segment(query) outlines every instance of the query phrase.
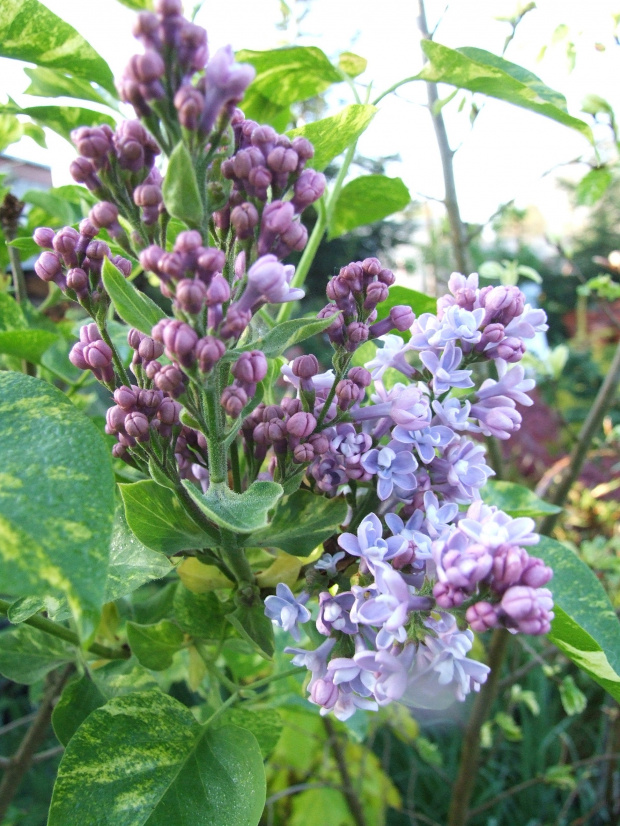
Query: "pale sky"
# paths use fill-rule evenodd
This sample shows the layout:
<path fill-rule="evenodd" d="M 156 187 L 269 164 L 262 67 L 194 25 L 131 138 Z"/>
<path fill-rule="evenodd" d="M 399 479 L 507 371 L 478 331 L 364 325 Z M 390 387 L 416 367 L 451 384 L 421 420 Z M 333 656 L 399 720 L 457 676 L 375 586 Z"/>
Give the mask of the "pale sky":
<path fill-rule="evenodd" d="M 463 219 L 472 222 L 484 221 L 503 202 L 515 197 L 519 206 L 537 202 L 548 216 L 552 230 L 560 233 L 564 216 L 563 196 L 554 195 L 551 178 L 540 179 L 552 167 L 580 156 L 592 158 L 586 140 L 576 132 L 508 104 L 476 98 L 482 109 L 473 129 L 469 127 L 469 107 L 458 113 L 454 102 L 444 110 L 452 145 L 460 147 L 454 161 Z M 620 0 L 538 0 L 536 10 L 525 16 L 505 56 L 538 74 L 546 84 L 566 95 L 570 113 L 577 116 L 586 93 L 601 95 L 620 112 L 620 49 L 613 39 L 613 12 L 620 13 Z M 317 45 L 333 58 L 341 51 L 352 50 L 368 59 L 368 68 L 361 80 L 372 83 L 375 94 L 419 70 L 421 62 L 415 0 L 314 0 L 298 28 L 302 45 Z M 369 156 L 400 154 L 403 163 L 391 165 L 389 174 L 402 177 L 414 196 L 442 197 L 443 189 L 439 158 L 428 113 L 424 110 L 425 86 L 420 82 L 407 85 L 381 103 L 381 110 L 360 142 L 359 150 Z M 269 49 L 285 43 L 288 35 L 275 27 L 281 19 L 280 0 L 235 0 L 234 4 L 206 0 L 196 21 L 207 28 L 211 52 L 230 42 L 234 48 Z M 441 17 L 435 40 L 451 47 L 474 46 L 500 54 L 510 27 L 493 18 L 514 14 L 517 0 L 427 0 L 427 15 L 431 29 Z M 112 0 L 106 0 L 104 14 L 100 0 L 44 0 L 45 5 L 72 24 L 104 56 L 117 76 L 130 56 L 141 49 L 130 33 L 134 13 Z M 66 142 L 51 134 L 47 154 L 25 139 L 19 147 L 20 154 L 38 162 L 52 164 L 55 184 L 68 182 L 66 170 L 74 153 Z M 3 89 L 23 104 L 35 105 L 41 100 L 19 96 L 29 82 L 16 61 L 2 61 Z M 331 102 L 334 107 L 351 102 L 350 93 L 343 84 L 332 93 Z M 574 70 L 569 73 L 566 52 L 567 39 L 575 42 L 577 58 Z M 553 35 L 560 23 L 567 25 L 568 36 L 553 43 Z M 536 60 L 544 44 L 549 45 L 542 61 Z M 294 15 L 303 8 L 289 0 Z"/>

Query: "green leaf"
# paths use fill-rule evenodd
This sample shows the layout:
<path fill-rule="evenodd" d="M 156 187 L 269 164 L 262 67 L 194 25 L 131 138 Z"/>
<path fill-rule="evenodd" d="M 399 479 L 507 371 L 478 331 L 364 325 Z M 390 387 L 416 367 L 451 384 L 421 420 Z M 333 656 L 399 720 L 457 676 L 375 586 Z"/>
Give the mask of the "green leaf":
<path fill-rule="evenodd" d="M 294 556 L 308 556 L 322 542 L 331 536 L 346 517 L 347 507 L 345 499 L 341 497 L 327 499 L 309 492 L 300 490 L 280 501 L 268 528 L 251 535 L 244 541 L 246 545 L 251 546 L 279 548 Z"/>
<path fill-rule="evenodd" d="M 367 128 L 378 109 L 370 104 L 353 104 L 346 107 L 335 115 L 309 123 L 302 127 L 287 132 L 289 139 L 299 135 L 309 139 L 315 148 L 315 156 L 307 162 L 307 166 L 322 171 L 335 158 L 356 141 Z"/>
<path fill-rule="evenodd" d="M 27 329 L 27 323 L 21 307 L 15 299 L 7 293 L 0 291 L 0 331 L 7 331 L 23 329 Z"/>
<path fill-rule="evenodd" d="M 22 197 L 25 202 L 38 206 L 51 216 L 57 219 L 61 225 L 68 225 L 76 222 L 79 217 L 78 213 L 67 199 L 60 194 L 56 194 L 53 190 L 42 191 L 42 190 L 33 189 L 27 191 Z"/>
<path fill-rule="evenodd" d="M 60 666 L 73 661 L 77 655 L 75 649 L 66 642 L 27 625 L 21 625 L 16 628 L 4 631 L 0 635 L 0 674 L 15 682 L 29 685 L 41 680 L 47 673 Z"/>
<path fill-rule="evenodd" d="M 0 475 L 0 579 L 4 591 L 15 596 L 45 596 L 66 597 L 83 637 L 89 636 L 93 629 L 91 624 L 103 603 L 114 508 L 114 481 L 109 448 L 93 424 L 59 390 L 36 378 L 16 373 L 0 373 L 0 454 L 3 460 Z"/>
<path fill-rule="evenodd" d="M 105 123 L 114 128 L 116 124 L 115 119 L 108 115 L 89 109 L 81 107 L 61 106 L 54 105 L 38 106 L 22 108 L 12 102 L 0 106 L 0 113 L 20 114 L 28 116 L 39 126 L 50 128 L 71 143 L 70 135 L 71 131 L 81 126 L 97 126 Z"/>
<path fill-rule="evenodd" d="M 347 51 L 340 54 L 338 64 L 339 68 L 352 78 L 357 77 L 365 71 L 367 67 L 367 60 L 364 58 L 354 53 Z"/>
<path fill-rule="evenodd" d="M 252 732 L 257 741 L 264 760 L 268 757 L 276 746 L 281 735 L 283 727 L 282 718 L 276 709 L 247 709 L 241 706 L 237 706 L 228 709 L 219 719 L 222 725 L 234 725 Z"/>
<path fill-rule="evenodd" d="M 183 142 L 179 142 L 172 152 L 162 187 L 163 198 L 167 211 L 174 217 L 194 228 L 200 228 L 204 217 L 204 210 L 192 159 L 190 153 Z"/>
<path fill-rule="evenodd" d="M 618 700 L 620 700 L 620 623 L 602 585 L 588 566 L 563 544 L 542 535 L 539 544 L 532 549 L 532 553 L 542 558 L 546 564 L 553 568 L 554 575 L 548 586 L 553 595 L 555 616 L 548 638 L 570 659 Z"/>
<path fill-rule="evenodd" d="M 520 517 L 526 517 L 537 518 L 544 515 L 560 513 L 562 509 L 543 500 L 526 487 L 511 482 L 490 480 L 481 490 L 481 495 L 484 502 L 489 505 L 493 505 L 515 518 Z"/>
<path fill-rule="evenodd" d="M 584 711 L 587 706 L 587 697 L 577 686 L 572 675 L 566 675 L 562 680 L 559 687 L 561 701 L 566 715 L 573 716 L 579 714 Z"/>
<path fill-rule="evenodd" d="M 225 620 L 223 605 L 214 593 L 196 594 L 181 585 L 176 590 L 173 603 L 175 619 L 184 632 L 199 639 L 220 639 Z"/>
<path fill-rule="evenodd" d="M 24 597 L 14 601 L 9 607 L 7 611 L 7 617 L 10 623 L 16 625 L 21 623 L 28 619 L 35 614 L 46 609 L 46 602 L 44 598 L 38 597 Z"/>
<path fill-rule="evenodd" d="M 109 105 L 111 100 L 98 92 L 88 81 L 64 73 L 64 72 L 42 67 L 24 69 L 25 74 L 30 78 L 31 82 L 24 94 L 43 97 L 53 98 L 62 96 L 95 102 L 100 104 Z"/>
<path fill-rule="evenodd" d="M 324 331 L 334 321 L 333 316 L 328 319 L 305 318 L 289 320 L 279 324 L 260 338 L 254 340 L 226 354 L 225 358 L 232 360 L 237 358 L 241 352 L 257 349 L 261 350 L 267 358 L 274 358 L 280 355 L 290 347 Z"/>
<path fill-rule="evenodd" d="M 577 186 L 576 193 L 576 200 L 578 205 L 583 206 L 592 206 L 598 202 L 607 190 L 612 182 L 613 178 L 611 170 L 605 167 L 598 167 L 590 170 L 581 180 Z"/>
<path fill-rule="evenodd" d="M 127 638 L 132 651 L 141 665 L 150 670 L 163 671 L 171 665 L 173 656 L 183 645 L 184 634 L 179 627 L 167 619 L 163 619 L 159 622 L 151 625 L 142 625 L 129 621 L 126 625 Z"/>
<path fill-rule="evenodd" d="M 57 339 L 56 334 L 42 330 L 29 330 L 0 331 L 0 353 L 24 359 L 32 363 L 40 363 L 42 357 L 45 352 Z"/>
<path fill-rule="evenodd" d="M 22 260 L 26 260 L 31 257 L 40 253 L 40 248 L 31 237 L 27 236 L 23 237 L 19 237 L 8 243 L 8 246 L 16 248 L 19 252 Z"/>
<path fill-rule="evenodd" d="M 21 60 L 38 65 L 66 71 L 79 77 L 95 81 L 115 95 L 113 75 L 108 65 L 103 59 L 75 29 L 36 0 L 3 0 L 0 13 L 0 56 Z"/>
<path fill-rule="evenodd" d="M 269 512 L 277 503 L 283 494 L 282 486 L 273 482 L 257 481 L 241 494 L 235 493 L 226 486 L 218 487 L 211 486 L 205 495 L 188 481 L 184 479 L 183 484 L 193 500 L 208 518 L 221 527 L 239 533 L 249 533 L 267 526 Z"/>
<path fill-rule="evenodd" d="M 472 48 L 452 49 L 430 40 L 423 40 L 421 46 L 429 61 L 418 75 L 418 79 L 439 83 L 445 83 L 505 101 L 540 114 L 578 131 L 592 143 L 593 138 L 590 128 L 586 123 L 569 115 L 566 109 L 566 100 L 561 94 L 549 88 L 534 74 L 519 66 L 482 49 Z"/>
<path fill-rule="evenodd" d="M 381 220 L 395 212 L 402 210 L 409 205 L 411 198 L 408 190 L 401 178 L 390 178 L 384 175 L 367 175 L 352 180 L 340 192 L 328 230 L 328 240 L 338 237 L 355 228 Z"/>
<path fill-rule="evenodd" d="M 272 659 L 275 649 L 274 634 L 272 622 L 264 615 L 264 606 L 261 602 L 251 606 L 239 605 L 234 611 L 227 615 L 228 620 L 242 637 L 265 659 Z"/>
<path fill-rule="evenodd" d="M 48 826 L 64 826 L 75 822 L 78 811 L 80 826 L 139 826 L 257 826 L 265 801 L 265 777 L 260 749 L 253 734 L 234 725 L 215 729 L 198 724 L 189 710 L 176 700 L 157 691 L 148 691 L 117 698 L 91 713 L 71 739 L 61 762 L 52 800 Z"/>
<path fill-rule="evenodd" d="M 146 334 L 150 335 L 153 327 L 160 320 L 166 317 L 162 309 L 146 295 L 136 289 L 132 282 L 128 281 L 113 263 L 106 257 L 103 262 L 102 275 L 104 286 L 111 298 L 117 313 L 128 324 Z"/>
<path fill-rule="evenodd" d="M 125 509 L 125 517 L 130 528 L 140 542 L 155 551 L 159 551 L 169 555 L 185 550 L 209 547 L 215 542 L 220 542 L 215 530 L 212 535 L 208 534 L 189 517 L 178 498 L 173 492 L 151 480 L 144 480 L 139 482 L 119 485 Z"/>
<path fill-rule="evenodd" d="M 47 144 L 44 130 L 38 125 L 32 122 L 26 122 L 21 124 L 25 136 L 29 137 L 41 147 L 47 150 Z"/>
<path fill-rule="evenodd" d="M 56 736 L 60 742 L 65 747 L 75 732 L 91 712 L 105 704 L 106 698 L 88 675 L 84 675 L 80 678 L 71 681 L 65 688 L 52 713 L 52 725 Z"/>
<path fill-rule="evenodd" d="M 129 529 L 122 511 L 118 509 L 111 541 L 108 575 L 106 585 L 105 602 L 111 602 L 132 592 L 145 583 L 163 577 L 172 570 L 172 566 L 168 560 L 163 554 L 153 551 L 140 542 Z"/>
<path fill-rule="evenodd" d="M 23 129 L 22 125 L 15 115 L 9 114 L 2 114 L 0 117 L 0 152 L 3 152 L 10 145 L 20 140 L 23 135 Z"/>
<path fill-rule="evenodd" d="M 313 47 L 293 46 L 267 51 L 259 51 L 243 50 L 235 54 L 238 62 L 249 63 L 256 68 L 256 76 L 246 92 L 243 102 L 246 117 L 255 118 L 264 123 L 260 108 L 261 100 L 267 100 L 278 109 L 287 109 L 294 103 L 307 100 L 321 93 L 334 83 L 342 82 L 342 77 L 319 48 Z"/>

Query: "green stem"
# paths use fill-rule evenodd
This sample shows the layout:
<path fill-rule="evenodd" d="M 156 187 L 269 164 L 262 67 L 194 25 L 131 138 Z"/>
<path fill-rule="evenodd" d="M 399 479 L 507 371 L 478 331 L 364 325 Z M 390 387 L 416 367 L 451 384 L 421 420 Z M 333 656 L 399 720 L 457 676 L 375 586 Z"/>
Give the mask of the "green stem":
<path fill-rule="evenodd" d="M 236 440 L 232 440 L 230 447 L 230 452 L 231 466 L 233 481 L 233 490 L 239 494 L 241 491 L 241 481 L 239 460 L 238 445 Z"/>
<path fill-rule="evenodd" d="M 300 667 L 295 666 L 291 668 L 254 682 L 248 686 L 244 686 L 244 689 L 253 690 L 260 688 L 271 683 L 294 675 L 300 673 Z"/>
<path fill-rule="evenodd" d="M 64 640 L 76 646 L 80 647 L 80 640 L 78 636 L 68 628 L 41 616 L 36 614 L 23 621 L 23 624 L 31 626 L 51 635 Z M 129 651 L 125 649 L 113 649 L 98 643 L 92 643 L 86 650 L 100 658 L 109 660 L 122 659 L 129 659 L 130 655 Z M 10 602 L 0 598 L 0 614 L 7 615 L 11 604 Z"/>
<path fill-rule="evenodd" d="M 395 91 L 402 86 L 414 81 L 421 79 L 418 74 L 404 79 L 397 82 L 391 86 L 383 92 L 376 98 L 372 101 L 372 105 L 375 106 L 382 100 L 390 94 Z"/>
<path fill-rule="evenodd" d="M 110 336 L 104 323 L 98 323 L 99 331 L 103 339 L 110 348 L 111 349 L 114 363 L 123 385 L 130 386 L 131 382 L 116 348 Z"/>
<path fill-rule="evenodd" d="M 223 385 L 222 370 L 228 370 L 228 364 L 219 365 L 213 370 L 213 384 L 206 389 L 203 396 L 208 427 L 206 437 L 209 463 L 210 485 L 216 486 L 221 485 L 227 485 L 228 479 L 227 446 L 224 439 L 225 420 L 223 408 L 220 403 L 220 398 Z"/>
<path fill-rule="evenodd" d="M 207 720 L 203 725 L 203 728 L 206 728 L 229 707 L 237 702 L 240 698 L 239 694 L 236 692 L 229 697 Z"/>
<path fill-rule="evenodd" d="M 325 231 L 328 227 L 347 174 L 355 153 L 357 141 L 347 149 L 344 161 L 329 197 L 323 196 L 316 204 L 318 214 L 317 220 L 295 273 L 291 282 L 291 287 L 301 287 L 304 283 Z M 288 302 L 282 305 L 277 317 L 277 324 L 285 321 L 290 317 L 292 310 L 292 302 Z"/>

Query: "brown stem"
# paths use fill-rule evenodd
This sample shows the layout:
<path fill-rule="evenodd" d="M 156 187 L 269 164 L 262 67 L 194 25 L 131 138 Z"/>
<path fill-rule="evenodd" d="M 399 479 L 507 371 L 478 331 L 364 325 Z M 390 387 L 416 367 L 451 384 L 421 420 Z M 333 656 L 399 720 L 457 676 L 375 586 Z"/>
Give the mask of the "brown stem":
<path fill-rule="evenodd" d="M 461 218 L 456 189 L 453 164 L 454 151 L 450 148 L 444 119 L 439 104 L 439 98 L 437 90 L 437 84 L 433 82 L 427 82 L 427 88 L 428 106 L 436 136 L 441 159 L 445 191 L 444 201 L 450 227 L 452 247 L 457 270 L 464 274 L 469 274 L 472 270 L 469 248 L 469 241 L 467 228 Z M 418 26 L 424 40 L 431 40 L 432 36 L 429 32 L 426 17 L 424 0 L 418 0 L 419 7 Z"/>
<path fill-rule="evenodd" d="M 10 804 L 18 790 L 22 780 L 31 765 L 35 753 L 46 737 L 50 722 L 55 701 L 67 680 L 74 670 L 73 663 L 61 671 L 57 671 L 48 675 L 46 689 L 35 718 L 23 739 L 17 751 L 10 760 L 0 784 L 0 822 L 2 822 Z"/>
<path fill-rule="evenodd" d="M 447 826 L 465 826 L 469 817 L 468 809 L 477 774 L 480 749 L 480 733 L 489 713 L 497 692 L 501 667 L 506 652 L 509 636 L 505 629 L 495 629 L 492 634 L 489 649 L 488 664 L 491 669 L 486 682 L 475 699 L 469 720 L 465 730 L 460 757 L 458 773 L 453 787 L 448 816 Z"/>
<path fill-rule="evenodd" d="M 606 414 L 614 401 L 620 379 L 620 341 L 607 374 L 579 434 L 578 440 L 570 455 L 568 465 L 552 495 L 549 500 L 552 504 L 562 507 L 572 486 L 577 479 L 587 456 L 592 440 L 600 428 Z M 553 529 L 559 514 L 550 514 L 541 521 L 538 532 L 548 535 Z"/>
<path fill-rule="evenodd" d="M 355 791 L 346 761 L 344 751 L 338 739 L 338 735 L 330 719 L 324 716 L 323 721 L 326 732 L 328 736 L 330 746 L 338 767 L 342 780 L 342 792 L 346 800 L 356 826 L 368 826 L 361 801 Z"/>

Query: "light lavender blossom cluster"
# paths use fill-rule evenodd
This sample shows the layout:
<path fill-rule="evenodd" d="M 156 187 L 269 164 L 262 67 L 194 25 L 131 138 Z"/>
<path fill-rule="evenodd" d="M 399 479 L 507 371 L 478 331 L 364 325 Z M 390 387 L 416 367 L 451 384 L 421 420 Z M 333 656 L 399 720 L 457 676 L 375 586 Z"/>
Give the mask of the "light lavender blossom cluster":
<path fill-rule="evenodd" d="M 442 708 L 476 690 L 487 679 L 488 667 L 465 656 L 472 646 L 473 632 L 498 627 L 530 634 L 547 634 L 553 617 L 551 592 L 545 587 L 553 572 L 524 548 L 539 542 L 531 518 L 513 518 L 480 500 L 480 490 L 494 471 L 486 464 L 484 446 L 470 437 L 475 433 L 508 439 L 521 425 L 517 404 L 532 404 L 527 392 L 535 386 L 518 363 L 524 352 L 523 340 L 546 328 L 545 312 L 527 306 L 519 289 L 507 287 L 478 288 L 477 275 L 453 274 L 449 282 L 450 294 L 439 301 L 437 314 L 426 313 L 411 320 L 409 342 L 396 335 L 384 335 L 382 348 L 364 368 L 351 368 L 347 378 L 326 374 L 303 380 L 285 367 L 283 371 L 303 399 L 311 381 L 315 416 L 325 424 L 318 429 L 327 449 L 314 458 L 307 477 L 330 496 L 348 489 L 358 529 L 338 536 L 339 553 L 325 554 L 307 574 L 308 587 L 300 605 L 288 587 L 280 584 L 277 596 L 266 598 L 266 615 L 299 639 L 297 623 L 310 621 L 306 602 L 312 592 L 318 596 L 317 630 L 327 639 L 314 651 L 288 647 L 294 662 L 310 669 L 309 700 L 344 720 L 358 708 L 373 708 L 397 700 L 416 707 Z M 372 326 L 359 319 L 361 283 L 347 295 L 342 274 L 331 281 L 327 292 L 342 312 L 328 332 L 342 362 L 361 323 L 371 338 Z M 477 362 L 494 362 L 498 378 L 486 378 L 476 390 L 472 366 Z M 355 505 L 368 497 L 368 487 L 374 488 L 382 516 L 356 513 Z M 408 381 L 385 386 L 387 368 L 398 370 Z M 344 381 L 353 385 L 345 404 L 340 403 Z M 372 386 L 368 402 L 364 388 Z"/>

